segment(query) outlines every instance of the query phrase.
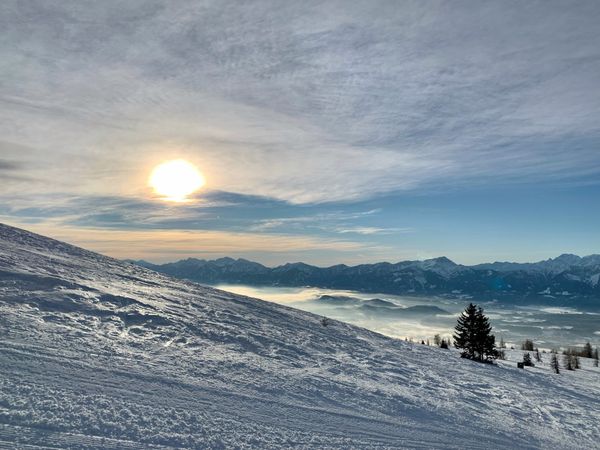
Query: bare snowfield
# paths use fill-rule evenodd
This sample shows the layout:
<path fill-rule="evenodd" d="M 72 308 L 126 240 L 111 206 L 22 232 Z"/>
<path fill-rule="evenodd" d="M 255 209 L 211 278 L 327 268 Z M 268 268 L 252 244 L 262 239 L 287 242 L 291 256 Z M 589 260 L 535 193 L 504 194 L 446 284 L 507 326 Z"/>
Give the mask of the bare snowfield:
<path fill-rule="evenodd" d="M 516 369 L 514 359 L 521 359 L 521 352 L 508 352 L 511 359 L 492 366 L 459 359 L 459 353 L 396 340 L 336 320 L 325 328 L 314 314 L 182 281 L 17 229 L 0 224 L 0 448 L 103 448 L 126 449 L 178 448 L 378 448 L 486 448 L 600 448 L 600 371 L 586 359 L 582 370 L 552 374 L 548 367 L 549 355 L 544 353 L 541 366 L 525 370 Z"/>

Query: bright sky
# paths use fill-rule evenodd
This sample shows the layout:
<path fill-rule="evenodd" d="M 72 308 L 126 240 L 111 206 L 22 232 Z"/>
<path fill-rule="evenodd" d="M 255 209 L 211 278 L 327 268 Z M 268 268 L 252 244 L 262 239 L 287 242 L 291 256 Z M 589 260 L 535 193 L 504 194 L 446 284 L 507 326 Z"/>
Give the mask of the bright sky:
<path fill-rule="evenodd" d="M 300 260 L 321 265 L 448 256 L 461 264 L 500 260 L 540 260 L 563 253 L 600 254 L 600 4 L 596 0 L 565 2 L 329 1 L 302 2 L 152 1 L 57 2 L 10 0 L 0 3 L 0 221 L 24 227 L 119 257 L 165 261 L 189 257 L 243 257 L 269 264 Z M 154 167 L 169 160 L 187 160 L 199 169 L 207 182 L 189 201 L 169 202 L 157 198 L 147 184 Z"/>

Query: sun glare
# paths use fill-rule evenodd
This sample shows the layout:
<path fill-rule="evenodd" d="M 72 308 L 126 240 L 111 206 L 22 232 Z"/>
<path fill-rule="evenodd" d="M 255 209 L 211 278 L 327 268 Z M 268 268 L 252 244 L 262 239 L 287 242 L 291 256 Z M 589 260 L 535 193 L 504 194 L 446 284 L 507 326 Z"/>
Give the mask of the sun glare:
<path fill-rule="evenodd" d="M 199 189 L 205 184 L 205 180 L 203 176 L 194 165 L 184 160 L 173 160 L 158 165 L 153 171 L 150 177 L 149 182 L 150 186 L 154 189 L 155 193 L 166 200 L 180 202 L 185 201 L 187 197 Z"/>

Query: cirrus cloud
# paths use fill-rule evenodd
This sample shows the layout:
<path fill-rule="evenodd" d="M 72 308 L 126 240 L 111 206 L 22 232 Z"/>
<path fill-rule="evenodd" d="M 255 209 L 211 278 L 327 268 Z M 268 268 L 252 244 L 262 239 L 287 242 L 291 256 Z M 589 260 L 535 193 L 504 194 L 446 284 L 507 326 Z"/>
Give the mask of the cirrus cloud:
<path fill-rule="evenodd" d="M 1 131 L 7 142 L 34 149 L 37 166 L 30 170 L 45 182 L 13 188 L 35 192 L 50 179 L 61 180 L 60 188 L 97 194 L 143 195 L 146 175 L 151 165 L 168 156 L 184 156 L 200 164 L 214 189 L 272 197 L 298 204 L 362 199 L 393 191 L 492 183 L 553 182 L 591 182 L 600 175 L 598 108 L 600 103 L 597 74 L 600 70 L 598 18 L 600 10 L 595 2 L 581 2 L 567 9 L 559 2 L 533 3 L 506 2 L 485 4 L 430 2 L 309 2 L 300 6 L 261 1 L 246 5 L 235 2 L 181 2 L 169 6 L 150 0 L 126 4 L 108 1 L 82 7 L 79 3 L 3 2 L 0 21 L 4 31 L 4 43 L 0 48 L 4 83 L 0 85 Z"/>

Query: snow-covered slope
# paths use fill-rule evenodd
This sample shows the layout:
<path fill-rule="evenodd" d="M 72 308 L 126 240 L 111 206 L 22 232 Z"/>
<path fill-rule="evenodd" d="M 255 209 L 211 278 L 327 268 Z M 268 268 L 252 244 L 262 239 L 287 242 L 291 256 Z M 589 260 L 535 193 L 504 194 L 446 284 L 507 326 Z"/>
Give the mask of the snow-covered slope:
<path fill-rule="evenodd" d="M 461 360 L 456 353 L 398 341 L 333 320 L 327 328 L 312 314 L 182 281 L 17 229 L 0 224 L 0 448 L 281 448 L 597 448 L 600 431 L 600 373 L 595 367 L 554 376 L 545 368 L 525 371 L 504 365 L 496 367 Z"/>

